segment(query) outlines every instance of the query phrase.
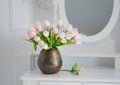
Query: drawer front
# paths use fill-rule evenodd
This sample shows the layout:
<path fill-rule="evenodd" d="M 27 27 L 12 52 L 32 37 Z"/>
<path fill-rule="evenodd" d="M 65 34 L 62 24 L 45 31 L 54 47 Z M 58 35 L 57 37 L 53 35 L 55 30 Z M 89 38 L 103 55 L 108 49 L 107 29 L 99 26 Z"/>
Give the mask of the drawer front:
<path fill-rule="evenodd" d="M 83 85 L 79 82 L 40 82 L 40 85 Z"/>
<path fill-rule="evenodd" d="M 120 85 L 120 83 L 84 83 L 84 85 Z"/>

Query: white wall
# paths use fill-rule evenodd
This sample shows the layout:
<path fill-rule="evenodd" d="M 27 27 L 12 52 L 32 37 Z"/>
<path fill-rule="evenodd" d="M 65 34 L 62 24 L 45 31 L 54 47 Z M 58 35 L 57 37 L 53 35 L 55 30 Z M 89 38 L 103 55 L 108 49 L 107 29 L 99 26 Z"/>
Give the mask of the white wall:
<path fill-rule="evenodd" d="M 9 28 L 9 14 L 8 7 L 9 9 L 8 0 L 1 0 L 0 3 L 0 76 L 1 74 L 0 81 L 0 85 L 7 85 L 9 82 L 10 84 L 11 85 L 11 81 L 10 78 L 11 74 L 11 70 L 10 66 L 11 68 L 10 62 L 11 64 L 11 57 L 9 55 L 11 54 L 8 49 L 11 47 L 7 44 L 8 42 L 8 36 L 10 35 L 7 34 L 8 32 L 7 28 Z M 6 81 L 7 79 L 7 83 Z"/>
<path fill-rule="evenodd" d="M 11 11 L 10 8 L 10 1 L 14 1 L 12 0 L 0 0 L 0 85 L 22 85 L 22 82 L 20 80 L 20 76 L 25 72 L 29 70 L 30 70 L 30 57 L 32 53 L 32 48 L 31 44 L 27 43 L 28 42 L 23 42 L 19 40 L 19 37 L 23 35 L 24 36 L 26 32 L 27 28 L 20 28 L 22 29 L 15 28 L 11 28 L 9 22 L 9 21 L 11 17 L 9 12 Z M 40 19 L 38 20 L 43 21 L 46 19 L 51 20 L 49 21 L 53 22 L 53 11 L 46 10 L 44 11 L 43 9 L 39 11 L 40 15 L 39 14 Z M 20 20 L 21 16 L 20 18 L 16 19 L 16 22 Z M 21 10 L 23 9 L 19 9 L 17 10 Z M 34 9 L 33 11 L 35 11 Z"/>

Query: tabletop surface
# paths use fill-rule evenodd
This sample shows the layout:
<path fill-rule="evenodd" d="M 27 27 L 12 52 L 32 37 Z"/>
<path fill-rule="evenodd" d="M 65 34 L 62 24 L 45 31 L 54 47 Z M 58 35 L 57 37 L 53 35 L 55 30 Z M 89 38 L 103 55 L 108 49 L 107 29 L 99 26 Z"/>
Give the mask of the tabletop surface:
<path fill-rule="evenodd" d="M 62 70 L 59 72 L 55 74 L 44 74 L 42 73 L 38 70 L 31 70 L 31 71 L 24 74 L 21 78 L 21 80 L 32 80 L 47 81 L 45 80 L 50 81 L 89 81 L 87 82 L 91 81 L 106 82 L 120 82 L 120 71 L 113 70 L 115 69 L 113 68 L 97 67 L 93 67 L 95 68 L 86 68 L 86 72 L 84 73 L 79 73 L 79 74 L 78 76 L 71 73 L 72 72 L 62 71 Z"/>

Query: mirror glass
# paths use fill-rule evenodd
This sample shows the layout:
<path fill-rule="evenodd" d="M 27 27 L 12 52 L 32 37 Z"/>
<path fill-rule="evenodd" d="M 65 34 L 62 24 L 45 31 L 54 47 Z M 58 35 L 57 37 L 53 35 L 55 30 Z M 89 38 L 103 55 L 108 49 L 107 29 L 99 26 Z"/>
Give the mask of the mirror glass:
<path fill-rule="evenodd" d="M 67 18 L 69 22 L 69 23 L 73 25 L 73 27 L 77 27 L 79 32 L 89 36 L 94 35 L 98 33 L 104 29 L 104 28 L 107 24 L 111 16 L 113 9 L 113 0 L 65 0 L 65 9 Z"/>

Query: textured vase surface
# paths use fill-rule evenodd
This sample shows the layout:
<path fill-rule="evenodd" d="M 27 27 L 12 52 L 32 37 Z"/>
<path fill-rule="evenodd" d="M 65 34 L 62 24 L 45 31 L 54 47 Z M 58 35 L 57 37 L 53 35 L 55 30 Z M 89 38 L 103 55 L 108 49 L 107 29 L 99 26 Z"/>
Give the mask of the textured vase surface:
<path fill-rule="evenodd" d="M 48 50 L 42 49 L 39 55 L 38 62 L 37 62 L 39 69 L 43 72 L 41 73 L 48 74 L 53 74 L 59 72 L 61 68 L 62 64 L 62 60 L 61 55 L 58 49 L 57 48 L 53 48 Z"/>

